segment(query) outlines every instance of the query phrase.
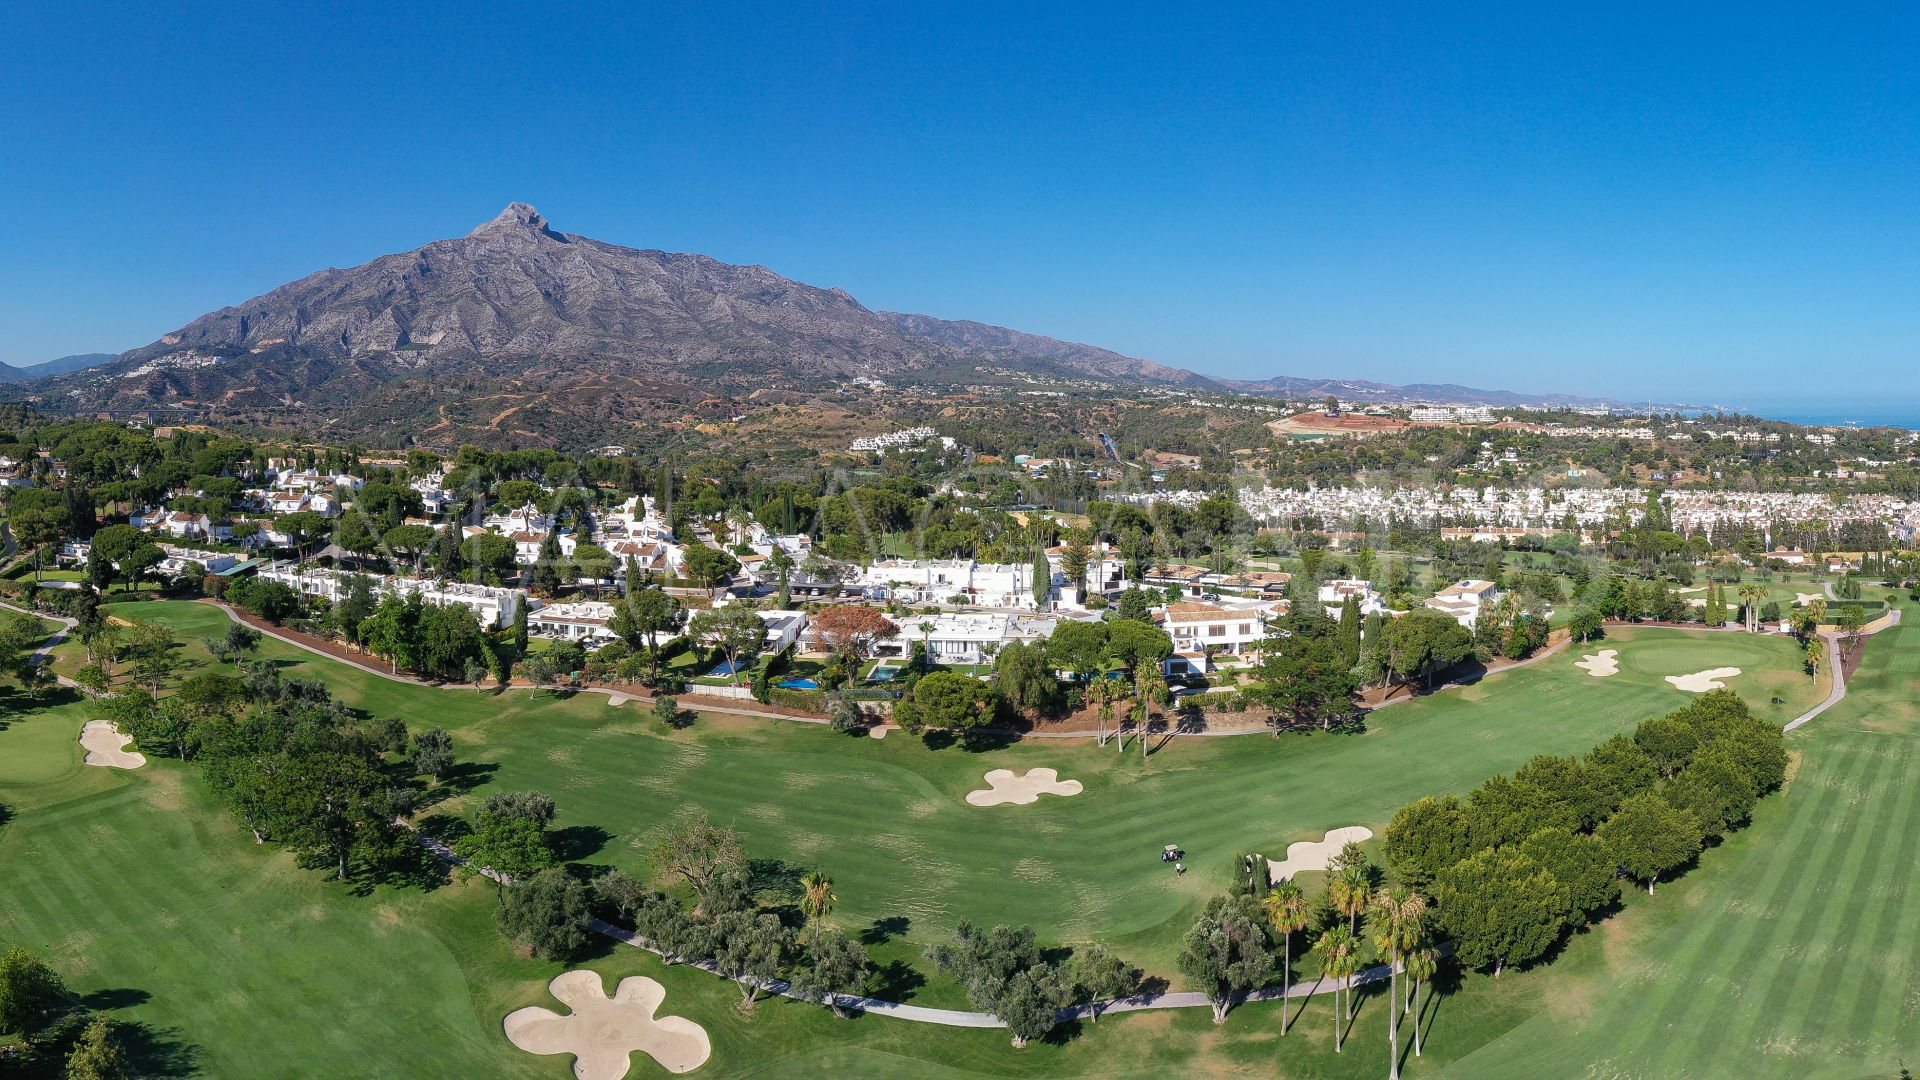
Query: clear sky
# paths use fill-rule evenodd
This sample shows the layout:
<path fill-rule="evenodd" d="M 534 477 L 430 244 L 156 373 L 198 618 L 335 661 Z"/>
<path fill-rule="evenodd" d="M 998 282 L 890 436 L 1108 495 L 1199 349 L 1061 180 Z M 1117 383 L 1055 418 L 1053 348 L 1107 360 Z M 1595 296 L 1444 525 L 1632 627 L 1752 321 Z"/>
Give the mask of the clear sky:
<path fill-rule="evenodd" d="M 304 274 L 463 233 L 514 199 L 535 203 L 558 228 L 632 246 L 697 251 L 849 290 L 869 306 L 996 322 L 1226 376 L 1318 375 L 1727 402 L 1920 394 L 1920 16 L 1915 10 L 1723 3 L 1639 5 L 1138 5 L 947 4 L 920 14 L 898 4 L 198 4 L 15 4 L 0 42 L 0 360 L 15 363 L 142 345 L 202 313 Z"/>

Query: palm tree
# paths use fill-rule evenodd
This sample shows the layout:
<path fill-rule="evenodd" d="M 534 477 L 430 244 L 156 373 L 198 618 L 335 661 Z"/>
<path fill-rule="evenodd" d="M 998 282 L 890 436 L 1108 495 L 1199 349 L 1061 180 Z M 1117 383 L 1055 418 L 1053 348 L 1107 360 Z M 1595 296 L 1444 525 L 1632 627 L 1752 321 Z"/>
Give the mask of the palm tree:
<path fill-rule="evenodd" d="M 1373 927 L 1376 950 L 1387 960 L 1390 980 L 1389 1004 L 1390 1080 L 1398 1080 L 1400 1051 L 1398 1040 L 1399 1016 L 1398 971 L 1403 959 L 1422 937 L 1427 904 L 1425 898 L 1403 887 L 1378 890 L 1370 904 L 1370 923 Z"/>
<path fill-rule="evenodd" d="M 1430 981 L 1437 971 L 1439 957 L 1435 949 L 1423 944 L 1408 952 L 1406 960 L 1406 970 L 1412 984 L 1410 1012 L 1413 1028 L 1414 1053 L 1417 1058 L 1422 1054 L 1422 1036 L 1419 1000 L 1419 991 L 1422 984 Z"/>
<path fill-rule="evenodd" d="M 1818 625 L 1823 622 L 1829 606 L 1825 599 L 1815 599 L 1806 606 L 1812 618 L 1816 634 Z"/>
<path fill-rule="evenodd" d="M 1324 976 L 1336 980 L 1334 1029 L 1336 1054 L 1342 1051 L 1345 1029 L 1345 1020 L 1351 1020 L 1351 986 L 1347 983 L 1358 968 L 1357 938 L 1347 927 L 1336 924 L 1321 934 L 1313 949 L 1321 954 L 1321 968 Z M 1347 1007 L 1343 1017 L 1341 1002 L 1343 992 L 1347 994 Z"/>
<path fill-rule="evenodd" d="M 1341 866 L 1329 882 L 1329 895 L 1335 910 L 1349 918 L 1349 933 L 1358 938 L 1358 917 L 1367 908 L 1372 892 L 1372 881 L 1369 869 L 1363 862 Z"/>
<path fill-rule="evenodd" d="M 1283 964 L 1282 1005 L 1282 1036 L 1288 1031 L 1287 1001 L 1291 980 L 1290 970 L 1292 935 L 1304 929 L 1309 922 L 1310 908 L 1303 890 L 1289 878 L 1273 886 L 1263 902 L 1274 932 L 1279 935 Z"/>
<path fill-rule="evenodd" d="M 1168 688 L 1157 663 L 1143 664 L 1137 673 L 1133 691 L 1138 700 L 1135 707 L 1136 717 L 1136 728 L 1140 735 L 1143 762 L 1148 754 L 1146 736 L 1151 705 L 1165 702 Z"/>
<path fill-rule="evenodd" d="M 1738 587 L 1737 594 L 1745 606 L 1744 621 L 1749 632 L 1758 632 L 1758 609 L 1757 602 L 1768 595 L 1767 589 L 1756 582 L 1743 582 Z"/>
<path fill-rule="evenodd" d="M 1106 729 L 1108 722 L 1112 719 L 1115 703 L 1112 681 L 1103 678 L 1094 680 L 1087 688 L 1087 696 L 1095 706 L 1097 737 L 1097 744 L 1103 748 L 1108 737 Z"/>
<path fill-rule="evenodd" d="M 1816 635 L 1808 638 L 1805 645 L 1805 661 L 1813 680 L 1817 681 L 1820 668 L 1825 660 L 1825 641 Z"/>
<path fill-rule="evenodd" d="M 824 921 L 837 903 L 833 879 L 822 871 L 814 870 L 802 877 L 800 883 L 802 892 L 801 907 L 810 922 Z"/>

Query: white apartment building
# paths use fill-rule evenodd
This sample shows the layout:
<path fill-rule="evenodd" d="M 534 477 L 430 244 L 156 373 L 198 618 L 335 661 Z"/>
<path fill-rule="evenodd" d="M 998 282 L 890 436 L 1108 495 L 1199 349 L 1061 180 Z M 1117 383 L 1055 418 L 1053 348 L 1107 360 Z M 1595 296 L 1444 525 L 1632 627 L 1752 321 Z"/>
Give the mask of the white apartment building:
<path fill-rule="evenodd" d="M 608 626 L 616 611 L 612 603 L 593 601 L 565 603 L 547 604 L 531 609 L 528 616 L 528 633 L 535 635 L 562 640 L 589 642 L 610 639 L 614 636 Z"/>
<path fill-rule="evenodd" d="M 891 559 L 878 561 L 865 569 L 851 582 L 871 599 L 890 599 L 912 604 L 953 602 L 957 596 L 970 605 L 1001 608 L 1034 608 L 1033 570 L 1024 564 L 984 564 L 965 559 L 949 560 L 919 560 Z M 1056 584 L 1049 581 L 1047 585 L 1049 601 Z"/>
<path fill-rule="evenodd" d="M 369 576 L 377 593 L 407 596 L 418 594 L 425 603 L 437 606 L 459 605 L 474 611 L 484 628 L 497 628 L 511 625 L 526 597 L 523 590 L 422 578 L 386 577 Z M 346 588 L 345 579 L 352 575 L 329 569 L 306 567 L 283 562 L 262 569 L 258 575 L 261 579 L 281 582 L 304 595 L 337 602 Z"/>

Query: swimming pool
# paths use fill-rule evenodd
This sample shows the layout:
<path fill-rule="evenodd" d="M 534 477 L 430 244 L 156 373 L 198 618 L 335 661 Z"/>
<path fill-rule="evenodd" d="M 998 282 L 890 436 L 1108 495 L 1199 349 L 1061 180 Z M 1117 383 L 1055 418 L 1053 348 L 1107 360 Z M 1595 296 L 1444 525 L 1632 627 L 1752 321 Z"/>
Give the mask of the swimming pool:
<path fill-rule="evenodd" d="M 893 680 L 899 671 L 899 667 L 877 667 L 869 673 L 869 680 L 877 682 L 884 682 Z"/>
<path fill-rule="evenodd" d="M 781 688 L 796 689 L 818 689 L 819 685 L 816 680 L 805 678 L 792 678 L 783 680 L 775 685 Z"/>

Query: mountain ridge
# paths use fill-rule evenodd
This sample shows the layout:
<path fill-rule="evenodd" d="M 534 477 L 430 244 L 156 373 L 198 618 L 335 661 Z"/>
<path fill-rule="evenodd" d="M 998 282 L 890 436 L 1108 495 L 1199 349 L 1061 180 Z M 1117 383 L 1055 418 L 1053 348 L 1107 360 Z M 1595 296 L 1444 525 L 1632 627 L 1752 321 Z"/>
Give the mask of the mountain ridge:
<path fill-rule="evenodd" d="M 1215 377 L 1094 346 L 977 322 L 869 309 L 844 289 L 795 282 L 764 266 L 725 263 L 704 255 L 628 247 L 558 230 L 531 204 L 516 202 L 468 233 L 346 267 L 319 270 L 237 304 L 217 309 L 103 365 L 35 381 L 29 393 L 82 410 L 178 409 L 218 414 L 272 415 L 356 434 L 450 437 L 477 429 L 507 439 L 605 438 L 708 401 L 828 389 L 859 377 L 917 385 L 984 381 L 995 370 L 1030 377 L 1091 379 L 1124 385 L 1313 398 L 1332 392 L 1357 400 L 1392 402 L 1417 400 L 1391 383 L 1285 377 L 1247 381 Z M 1461 404 L 1606 403 L 1601 399 L 1441 386 Z"/>

